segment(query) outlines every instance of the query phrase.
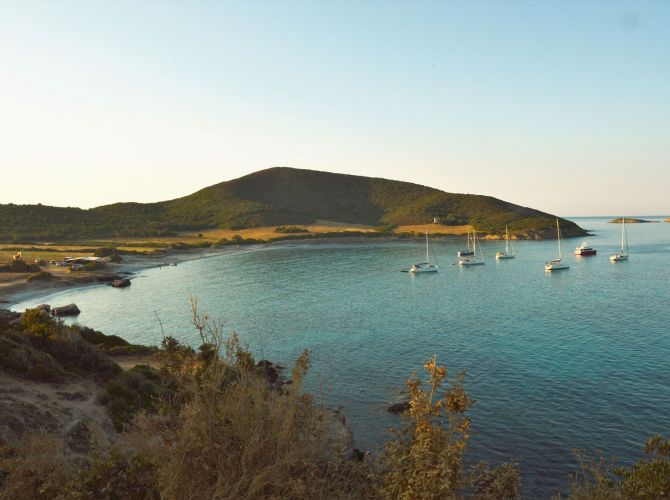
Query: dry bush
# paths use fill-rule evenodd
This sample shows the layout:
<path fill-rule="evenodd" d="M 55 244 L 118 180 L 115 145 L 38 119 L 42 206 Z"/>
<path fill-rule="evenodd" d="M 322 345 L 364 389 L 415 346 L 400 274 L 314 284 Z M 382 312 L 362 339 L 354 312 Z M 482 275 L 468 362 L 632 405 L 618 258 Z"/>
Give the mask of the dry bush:
<path fill-rule="evenodd" d="M 359 485 L 344 477 L 344 471 L 350 472 L 354 466 L 337 463 L 321 456 L 324 433 L 324 411 L 311 396 L 301 392 L 301 382 L 309 366 L 309 355 L 306 351 L 298 358 L 292 372 L 292 383 L 279 390 L 272 386 L 257 368 L 252 355 L 241 346 L 236 334 L 224 341 L 220 324 L 199 313 L 194 302 L 193 322 L 200 334 L 203 347 L 197 352 L 182 349 L 170 342 L 174 359 L 166 364 L 166 369 L 176 384 L 178 396 L 161 400 L 161 414 L 156 416 L 143 415 L 136 420 L 135 428 L 127 434 L 127 442 L 154 458 L 162 498 L 172 499 L 193 498 L 297 498 L 348 497 Z"/>
<path fill-rule="evenodd" d="M 645 453 L 649 456 L 636 462 L 629 468 L 616 466 L 616 460 L 607 460 L 602 457 L 595 459 L 587 459 L 583 453 L 579 453 L 580 472 L 572 476 L 568 496 L 572 500 L 624 500 L 633 499 L 646 500 L 665 499 L 670 498 L 670 440 L 664 440 L 658 435 L 649 439 L 645 445 Z"/>
<path fill-rule="evenodd" d="M 494 470 L 481 463 L 469 476 L 465 474 L 463 468 L 463 455 L 469 439 L 470 421 L 464 414 L 474 403 L 464 390 L 462 383 L 465 373 L 460 373 L 442 393 L 447 376 L 446 368 L 438 366 L 434 356 L 424 366 L 428 375 L 427 388 L 424 388 L 424 382 L 414 374 L 407 383 L 410 400 L 410 410 L 404 417 L 404 425 L 395 431 L 398 438 L 388 443 L 381 458 L 382 471 L 373 477 L 379 485 L 379 492 L 384 498 L 427 499 L 460 498 L 467 494 L 479 498 L 517 498 L 519 493 L 519 480 L 515 465 L 509 464 Z"/>
<path fill-rule="evenodd" d="M 5 475 L 4 485 L 0 488 L 0 497 L 4 499 L 29 499 L 56 498 L 62 486 L 72 480 L 75 470 L 69 462 L 64 442 L 60 438 L 38 433 L 27 435 L 18 443 L 0 448 L 0 471 L 4 471 Z"/>

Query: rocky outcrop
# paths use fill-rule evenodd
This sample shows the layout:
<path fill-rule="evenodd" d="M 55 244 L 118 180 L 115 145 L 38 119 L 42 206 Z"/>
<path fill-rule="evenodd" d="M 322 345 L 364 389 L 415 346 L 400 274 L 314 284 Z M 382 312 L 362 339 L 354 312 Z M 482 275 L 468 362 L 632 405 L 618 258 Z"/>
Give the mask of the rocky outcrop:
<path fill-rule="evenodd" d="M 322 459 L 328 461 L 334 458 L 343 461 L 358 458 L 355 452 L 353 434 L 351 430 L 346 424 L 346 418 L 342 407 L 335 410 L 326 410 L 324 416 L 325 432 L 322 450 Z"/>
<path fill-rule="evenodd" d="M 390 405 L 387 409 L 388 412 L 395 414 L 401 414 L 406 412 L 410 410 L 410 405 L 409 401 L 405 401 L 403 402 L 397 403 Z"/>
<path fill-rule="evenodd" d="M 104 275 L 96 277 L 96 281 L 103 283 L 110 283 L 116 280 L 120 280 L 124 278 L 123 276 L 117 275 Z"/>
<path fill-rule="evenodd" d="M 616 218 L 608 222 L 613 223 L 621 223 L 625 220 L 626 225 L 627 224 L 640 223 L 647 223 L 660 222 L 658 221 L 653 221 L 641 219 L 631 218 L 626 217 L 628 218 Z"/>
<path fill-rule="evenodd" d="M 131 283 L 130 279 L 126 278 L 121 278 L 123 279 L 117 279 L 111 282 L 111 286 L 118 288 L 123 288 L 127 287 L 131 285 Z"/>
<path fill-rule="evenodd" d="M 76 316 L 81 312 L 77 305 L 73 303 L 63 306 L 51 308 L 51 314 L 58 317 L 67 316 Z"/>

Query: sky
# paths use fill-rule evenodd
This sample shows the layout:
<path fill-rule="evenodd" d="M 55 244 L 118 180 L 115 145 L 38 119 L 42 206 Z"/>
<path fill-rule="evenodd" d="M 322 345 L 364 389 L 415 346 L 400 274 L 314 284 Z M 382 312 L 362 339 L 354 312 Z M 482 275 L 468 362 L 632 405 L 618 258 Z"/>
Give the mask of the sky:
<path fill-rule="evenodd" d="M 182 196 L 207 186 L 276 165 L 405 180 L 453 192 L 484 194 L 561 215 L 670 214 L 670 2 L 562 1 L 413 1 L 180 2 L 158 1 L 5 1 L 0 1 L 0 203 L 38 203 L 86 208 L 119 201 L 158 201 Z"/>

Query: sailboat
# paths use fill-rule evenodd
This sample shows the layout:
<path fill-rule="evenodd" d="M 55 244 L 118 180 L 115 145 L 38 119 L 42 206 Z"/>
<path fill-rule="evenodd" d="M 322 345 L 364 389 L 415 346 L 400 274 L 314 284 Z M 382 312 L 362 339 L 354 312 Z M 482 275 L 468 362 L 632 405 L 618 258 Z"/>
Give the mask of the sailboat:
<path fill-rule="evenodd" d="M 438 272 L 438 266 L 436 261 L 435 265 L 430 263 L 429 251 L 428 234 L 426 229 L 425 237 L 426 247 L 426 262 L 413 264 L 409 271 L 411 273 L 415 273 Z"/>
<path fill-rule="evenodd" d="M 615 254 L 610 256 L 609 259 L 611 262 L 615 262 L 628 260 L 629 253 L 628 248 L 627 237 L 625 229 L 625 216 L 622 220 L 621 245 L 621 248 L 619 252 Z"/>
<path fill-rule="evenodd" d="M 473 227 L 472 239 L 473 245 L 472 256 L 462 256 L 459 260 L 459 265 L 463 266 L 482 265 L 485 263 L 483 257 L 483 253 L 480 247 L 479 257 L 477 257 L 477 243 L 476 232 Z"/>
<path fill-rule="evenodd" d="M 558 258 L 545 263 L 545 270 L 548 271 L 567 269 L 570 266 L 562 262 L 561 246 L 561 242 L 560 229 L 558 218 L 556 220 L 557 231 L 558 253 Z"/>
<path fill-rule="evenodd" d="M 515 253 L 514 248 L 510 240 L 508 228 L 506 224 L 506 233 L 505 237 L 506 241 L 505 246 L 505 252 L 496 252 L 496 259 L 500 260 L 501 259 L 511 259 L 515 258 Z M 510 250 L 511 247 L 511 252 Z"/>
<path fill-rule="evenodd" d="M 468 228 L 467 237 L 467 243 L 465 248 L 457 252 L 458 257 L 470 257 L 474 256 L 474 251 L 472 250 L 470 245 L 471 241 L 470 231 Z"/>

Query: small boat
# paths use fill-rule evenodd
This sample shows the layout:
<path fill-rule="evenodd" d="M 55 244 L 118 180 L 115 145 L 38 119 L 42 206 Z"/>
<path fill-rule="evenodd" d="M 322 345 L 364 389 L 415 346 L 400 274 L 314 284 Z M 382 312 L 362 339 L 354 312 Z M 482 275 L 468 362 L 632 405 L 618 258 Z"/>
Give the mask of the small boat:
<path fill-rule="evenodd" d="M 508 228 L 506 224 L 506 233 L 505 237 L 506 241 L 505 246 L 505 252 L 496 252 L 496 259 L 500 260 L 503 259 L 511 259 L 515 258 L 515 253 L 514 248 L 510 240 Z M 510 250 L 511 247 L 511 252 Z"/>
<path fill-rule="evenodd" d="M 551 271 L 558 270 L 569 269 L 569 265 L 562 262 L 561 247 L 561 243 L 560 228 L 558 218 L 556 220 L 557 231 L 558 253 L 558 258 L 545 263 L 545 271 Z"/>
<path fill-rule="evenodd" d="M 470 245 L 471 243 L 471 238 L 469 229 L 468 228 L 467 236 L 467 240 L 466 247 L 463 249 L 457 252 L 458 257 L 472 257 L 475 255 L 473 250 L 472 250 Z"/>
<path fill-rule="evenodd" d="M 426 250 L 426 262 L 413 264 L 409 270 L 410 273 L 416 274 L 420 273 L 437 272 L 438 268 L 437 261 L 434 265 L 430 263 L 429 252 L 428 236 L 427 229 L 425 234 Z"/>
<path fill-rule="evenodd" d="M 628 248 L 627 237 L 625 229 L 625 216 L 622 220 L 621 246 L 620 251 L 615 254 L 610 256 L 609 259 L 611 262 L 615 262 L 624 261 L 628 260 L 629 254 Z"/>
<path fill-rule="evenodd" d="M 597 250 L 589 246 L 588 242 L 585 241 L 579 246 L 575 248 L 574 255 L 579 256 L 592 256 L 596 255 L 597 251 Z"/>
<path fill-rule="evenodd" d="M 459 260 L 459 266 L 467 266 L 482 265 L 485 263 L 483 257 L 483 253 L 481 250 L 481 245 L 480 248 L 479 257 L 477 257 L 477 243 L 476 232 L 473 227 L 472 239 L 473 245 L 472 256 L 462 256 Z"/>

